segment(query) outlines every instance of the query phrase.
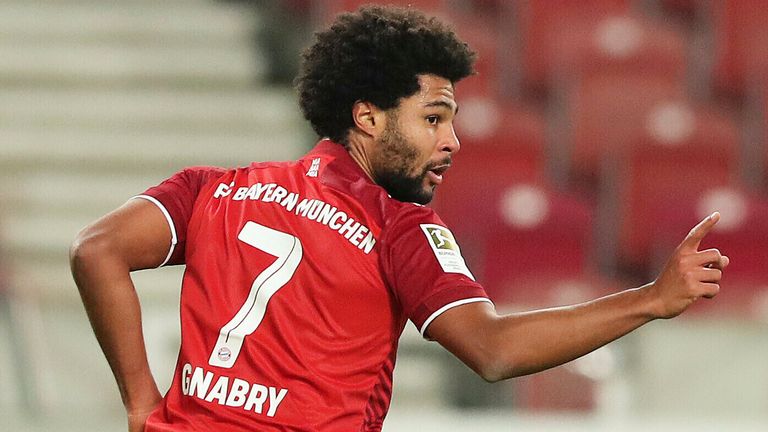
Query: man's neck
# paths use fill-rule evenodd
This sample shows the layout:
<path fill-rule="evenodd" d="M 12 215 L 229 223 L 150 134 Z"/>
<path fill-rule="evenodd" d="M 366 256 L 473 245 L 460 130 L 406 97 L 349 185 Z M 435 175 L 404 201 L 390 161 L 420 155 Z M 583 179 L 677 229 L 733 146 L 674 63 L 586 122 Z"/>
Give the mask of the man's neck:
<path fill-rule="evenodd" d="M 352 158 L 361 168 L 371 180 L 375 181 L 372 173 L 373 173 L 370 155 L 370 151 L 373 146 L 368 137 L 361 137 L 353 133 L 349 133 L 348 142 L 346 148 Z"/>

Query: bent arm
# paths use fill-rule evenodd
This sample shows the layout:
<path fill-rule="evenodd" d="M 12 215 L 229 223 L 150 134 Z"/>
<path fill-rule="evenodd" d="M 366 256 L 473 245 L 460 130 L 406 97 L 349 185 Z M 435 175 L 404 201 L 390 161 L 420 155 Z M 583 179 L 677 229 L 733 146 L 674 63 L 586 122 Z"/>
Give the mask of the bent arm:
<path fill-rule="evenodd" d="M 717 294 L 723 269 L 729 264 L 728 258 L 715 249 L 698 251 L 700 241 L 719 219 L 719 214 L 713 214 L 695 227 L 677 248 L 656 280 L 642 287 L 627 290 L 578 305 L 499 316 L 491 305 L 476 303 L 460 306 L 445 312 L 436 318 L 427 329 L 429 337 L 437 341 L 488 381 L 493 381 L 538 372 L 573 360 L 623 336 L 651 320 L 676 317 L 701 297 L 712 297 Z"/>
<path fill-rule="evenodd" d="M 134 413 L 149 412 L 161 398 L 155 381 L 150 372 L 143 336 L 139 301 L 130 275 L 130 271 L 156 267 L 162 263 L 168 252 L 171 242 L 171 231 L 167 221 L 159 208 L 151 202 L 141 199 L 134 199 L 85 228 L 79 233 L 70 250 L 71 270 L 94 332 L 116 379 L 124 405 L 130 416 Z"/>
<path fill-rule="evenodd" d="M 439 316 L 428 328 L 429 335 L 463 361 L 487 381 L 494 381 L 538 372 L 568 362 L 592 351 L 628 333 L 653 319 L 650 309 L 650 298 L 644 287 L 625 291 L 575 306 L 563 307 L 499 316 L 490 303 L 474 303 L 452 309 Z"/>

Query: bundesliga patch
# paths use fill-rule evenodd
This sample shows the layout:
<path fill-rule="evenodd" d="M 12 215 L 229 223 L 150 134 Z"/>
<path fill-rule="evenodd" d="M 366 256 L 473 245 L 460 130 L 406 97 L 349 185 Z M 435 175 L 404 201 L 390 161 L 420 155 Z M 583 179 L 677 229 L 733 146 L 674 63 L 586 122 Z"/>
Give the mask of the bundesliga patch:
<path fill-rule="evenodd" d="M 421 224 L 420 227 L 426 236 L 431 247 L 435 255 L 443 270 L 448 273 L 456 273 L 465 275 L 474 281 L 475 279 L 469 270 L 462 256 L 458 245 L 452 233 L 446 227 L 435 224 Z"/>

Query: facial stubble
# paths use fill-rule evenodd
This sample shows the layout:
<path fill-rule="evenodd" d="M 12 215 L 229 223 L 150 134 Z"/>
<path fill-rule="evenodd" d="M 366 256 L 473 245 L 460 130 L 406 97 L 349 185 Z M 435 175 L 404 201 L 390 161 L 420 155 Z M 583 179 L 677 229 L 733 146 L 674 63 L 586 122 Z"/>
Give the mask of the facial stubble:
<path fill-rule="evenodd" d="M 381 186 L 394 198 L 401 201 L 422 204 L 428 204 L 433 198 L 435 186 L 424 188 L 424 180 L 430 170 L 442 164 L 450 164 L 450 158 L 436 163 L 428 163 L 413 174 L 415 164 L 419 161 L 419 153 L 417 147 L 402 134 L 398 124 L 397 113 L 387 113 L 387 125 L 377 145 L 379 156 L 374 163 L 373 171 L 374 181 Z"/>

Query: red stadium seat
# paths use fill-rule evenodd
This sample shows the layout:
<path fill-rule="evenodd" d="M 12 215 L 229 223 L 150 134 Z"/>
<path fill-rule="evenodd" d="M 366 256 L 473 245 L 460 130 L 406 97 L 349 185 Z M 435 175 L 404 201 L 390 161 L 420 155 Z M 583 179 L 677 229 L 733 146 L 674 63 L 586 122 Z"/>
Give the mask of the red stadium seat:
<path fill-rule="evenodd" d="M 630 144 L 632 138 L 642 135 L 650 110 L 666 101 L 680 100 L 684 97 L 685 90 L 681 83 L 662 78 L 641 76 L 617 76 L 611 74 L 590 76 L 582 80 L 567 92 L 562 110 L 567 113 L 557 125 L 558 132 L 564 136 L 555 143 L 559 146 L 565 146 L 571 153 L 565 157 L 570 177 L 576 186 L 583 184 L 591 190 L 595 187 L 600 176 L 601 165 L 603 160 L 619 153 Z"/>
<path fill-rule="evenodd" d="M 554 162 L 568 173 L 573 185 L 593 192 L 599 176 L 600 163 L 605 156 L 615 152 L 639 129 L 648 109 L 663 100 L 682 98 L 685 93 L 685 44 L 682 36 L 668 27 L 654 24 L 635 15 L 610 13 L 598 18 L 572 24 L 551 38 L 556 41 L 549 72 L 552 83 L 552 112 L 557 113 L 552 121 L 551 147 Z"/>
<path fill-rule="evenodd" d="M 656 255 L 660 257 L 670 253 L 676 245 L 699 220 L 714 211 L 721 212 L 721 220 L 701 244 L 701 249 L 717 248 L 732 260 L 726 271 L 721 285 L 722 289 L 716 302 L 705 302 L 694 309 L 703 312 L 746 316 L 750 314 L 754 316 L 764 313 L 760 308 L 762 299 L 768 299 L 768 246 L 768 198 L 750 192 L 739 186 L 723 186 L 709 188 L 698 193 L 692 200 L 667 199 L 662 204 L 668 209 L 662 212 L 657 210 L 658 214 L 655 218 L 659 227 L 654 247 Z"/>
<path fill-rule="evenodd" d="M 768 32 L 765 28 L 768 24 L 768 8 L 763 0 L 741 0 L 737 1 L 724 1 L 712 2 L 710 10 L 710 18 L 713 25 L 716 46 L 714 51 L 713 82 L 716 89 L 738 96 L 742 96 L 750 82 L 762 72 L 768 70 Z"/>
<path fill-rule="evenodd" d="M 514 169 L 516 152 L 500 151 L 498 147 L 485 147 L 477 146 L 457 155 L 455 165 L 446 176 L 447 182 L 438 190 L 434 207 L 456 234 L 468 263 L 494 300 L 500 303 L 522 306 L 542 306 L 573 303 L 595 297 L 607 283 L 582 283 L 591 276 L 593 205 L 574 196 L 557 192 L 534 171 L 524 172 L 530 168 Z"/>
<path fill-rule="evenodd" d="M 499 42 L 500 32 L 510 30 L 506 29 L 499 29 L 494 22 L 471 16 L 451 14 L 448 19 L 455 28 L 459 37 L 469 45 L 471 49 L 477 53 L 477 59 L 475 65 L 476 74 L 461 81 L 457 86 L 463 88 L 465 94 L 497 98 L 499 91 L 498 84 L 500 72 L 499 57 Z"/>
<path fill-rule="evenodd" d="M 686 45 L 682 34 L 672 27 L 650 21 L 638 15 L 613 13 L 599 19 L 574 23 L 565 30 L 556 33 L 551 62 L 551 79 L 555 82 L 564 83 L 568 87 L 573 82 L 596 74 L 603 75 L 613 74 L 617 75 L 652 76 L 663 78 L 673 82 L 683 82 L 686 77 Z"/>
<path fill-rule="evenodd" d="M 624 153 L 618 156 L 612 171 L 606 178 L 606 191 L 604 199 L 612 200 L 606 208 L 615 208 L 618 228 L 618 255 L 620 263 L 637 270 L 646 268 L 650 261 L 651 244 L 657 234 L 658 220 L 663 212 L 676 212 L 676 206 L 669 201 L 680 202 L 691 201 L 703 191 L 715 186 L 728 184 L 736 176 L 739 159 L 738 146 L 738 130 L 730 117 L 718 111 L 691 107 L 684 103 L 662 104 L 650 111 L 642 123 L 645 127 L 643 133 L 629 139 Z"/>
<path fill-rule="evenodd" d="M 525 174 L 537 174 L 543 165 L 544 149 L 544 121 L 541 115 L 527 107 L 500 103 L 492 99 L 465 94 L 463 83 L 457 85 L 457 100 L 460 112 L 455 119 L 456 132 L 461 142 L 461 150 L 458 157 L 462 159 L 472 157 L 476 151 L 491 152 L 516 153 L 515 159 L 524 159 L 533 171 L 525 169 Z M 490 158 L 507 157 L 501 153 Z"/>
<path fill-rule="evenodd" d="M 555 52 L 557 48 L 556 42 L 561 34 L 574 36 L 571 28 L 576 22 L 587 23 L 595 23 L 601 18 L 614 13 L 622 13 L 628 11 L 630 2 L 626 0 L 590 0 L 577 2 L 566 0 L 554 0 L 546 2 L 534 1 L 525 1 L 515 2 L 514 9 L 520 34 L 520 57 L 524 71 L 523 82 L 524 86 L 539 91 L 546 89 Z"/>
<path fill-rule="evenodd" d="M 484 248 L 483 260 L 479 270 L 479 275 L 490 296 L 497 302 L 521 305 L 545 305 L 560 301 L 561 289 L 567 290 L 562 283 L 589 274 L 593 209 L 590 205 L 574 197 L 556 192 L 543 183 L 516 182 L 506 184 L 495 204 L 496 217 L 487 221 L 480 239 Z"/>
<path fill-rule="evenodd" d="M 551 70 L 556 84 L 553 88 L 553 112 L 559 113 L 553 120 L 553 156 L 578 185 L 593 189 L 599 176 L 600 164 L 605 155 L 614 153 L 627 142 L 627 137 L 636 136 L 649 109 L 664 100 L 682 98 L 685 93 L 685 45 L 681 36 L 668 28 L 651 24 L 642 19 L 629 15 L 610 14 L 598 20 L 588 21 L 579 26 L 569 28 L 574 34 L 562 32 L 562 39 L 558 44 L 557 58 L 552 61 Z"/>

